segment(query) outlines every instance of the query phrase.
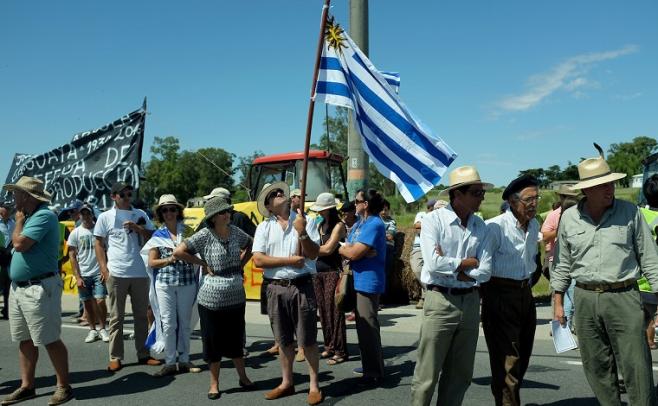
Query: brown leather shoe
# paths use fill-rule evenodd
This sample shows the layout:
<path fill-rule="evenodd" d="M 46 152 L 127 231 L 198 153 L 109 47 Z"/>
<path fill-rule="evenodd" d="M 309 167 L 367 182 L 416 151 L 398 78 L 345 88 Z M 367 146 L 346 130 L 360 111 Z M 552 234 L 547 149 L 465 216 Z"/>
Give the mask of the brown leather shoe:
<path fill-rule="evenodd" d="M 138 363 L 143 365 L 154 366 L 158 366 L 162 364 L 162 361 L 155 359 L 151 357 L 146 357 L 148 358 L 143 358 L 138 360 Z"/>
<path fill-rule="evenodd" d="M 121 360 L 116 359 L 115 360 L 111 360 L 108 365 L 107 370 L 110 372 L 116 372 L 122 369 L 122 365 L 120 361 Z"/>
<path fill-rule="evenodd" d="M 323 395 L 322 391 L 312 391 L 308 393 L 307 399 L 307 403 L 310 405 L 315 405 L 319 404 L 323 402 Z"/>
<path fill-rule="evenodd" d="M 265 398 L 268 400 L 274 400 L 283 397 L 293 395 L 295 392 L 294 386 L 291 386 L 282 390 L 279 386 L 270 391 L 265 394 Z"/>

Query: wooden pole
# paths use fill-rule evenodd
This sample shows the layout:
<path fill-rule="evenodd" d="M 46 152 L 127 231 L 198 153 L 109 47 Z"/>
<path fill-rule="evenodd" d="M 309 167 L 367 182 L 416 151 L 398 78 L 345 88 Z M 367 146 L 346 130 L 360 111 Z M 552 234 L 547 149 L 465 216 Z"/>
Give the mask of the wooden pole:
<path fill-rule="evenodd" d="M 308 113 L 304 153 L 303 167 L 301 179 L 301 209 L 303 213 L 305 209 L 306 184 L 308 161 L 310 146 L 310 141 L 312 129 L 315 98 L 314 98 L 319 71 L 324 40 L 324 36 L 328 12 L 330 4 L 330 0 L 325 0 L 322 12 L 320 31 L 318 42 L 315 64 L 313 75 Z"/>

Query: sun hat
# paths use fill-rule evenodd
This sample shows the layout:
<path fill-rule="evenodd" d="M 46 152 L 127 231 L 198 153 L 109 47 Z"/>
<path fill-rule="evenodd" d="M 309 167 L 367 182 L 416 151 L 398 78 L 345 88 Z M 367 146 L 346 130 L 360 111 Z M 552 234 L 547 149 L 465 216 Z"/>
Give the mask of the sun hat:
<path fill-rule="evenodd" d="M 320 194 L 319 194 L 314 204 L 310 208 L 310 210 L 318 212 L 324 210 L 337 207 L 335 196 L 331 193 L 325 192 Z"/>
<path fill-rule="evenodd" d="M 225 199 L 219 198 L 214 198 L 207 201 L 204 206 L 204 212 L 205 216 L 203 220 L 204 224 L 218 213 L 224 211 L 233 209 L 233 205 L 229 204 Z"/>
<path fill-rule="evenodd" d="M 433 206 L 434 210 L 439 209 L 448 206 L 449 202 L 448 202 L 444 200 L 436 200 L 436 201 Z"/>
<path fill-rule="evenodd" d="M 155 208 L 156 212 L 160 207 L 168 205 L 174 205 L 178 207 L 181 211 L 184 210 L 185 206 L 178 202 L 176 198 L 173 194 L 165 194 L 160 196 L 158 203 Z"/>
<path fill-rule="evenodd" d="M 288 185 L 284 182 L 276 182 L 272 184 L 265 184 L 263 188 L 259 194 L 257 198 L 257 208 L 260 214 L 266 217 L 270 217 L 271 215 L 270 211 L 266 208 L 265 204 L 265 200 L 268 195 L 273 191 L 277 189 L 283 190 L 284 196 L 289 199 L 290 194 L 290 190 Z"/>
<path fill-rule="evenodd" d="M 30 195 L 36 199 L 43 202 L 49 202 L 51 198 L 51 194 L 44 190 L 44 183 L 42 180 L 35 178 L 26 176 L 22 176 L 15 184 L 5 184 L 2 188 L 8 191 L 13 192 L 19 190 L 24 192 Z"/>
<path fill-rule="evenodd" d="M 538 187 L 539 183 L 537 179 L 533 176 L 526 174 L 524 174 L 515 179 L 510 182 L 503 192 L 502 197 L 503 200 L 507 200 L 512 195 L 528 187 Z"/>
<path fill-rule="evenodd" d="M 575 190 L 574 191 L 570 185 L 563 184 L 559 184 L 559 188 L 556 192 L 556 194 L 564 196 L 571 196 L 575 197 L 579 195 L 579 192 Z"/>
<path fill-rule="evenodd" d="M 301 189 L 297 188 L 290 190 L 290 197 L 296 196 L 300 196 L 301 198 Z"/>
<path fill-rule="evenodd" d="M 489 190 L 493 188 L 493 184 L 482 182 L 479 174 L 475 167 L 471 166 L 464 166 L 454 169 L 449 175 L 449 186 L 438 194 L 444 196 L 449 194 L 449 191 L 463 186 L 479 184 L 483 186 L 484 190 Z"/>
<path fill-rule="evenodd" d="M 624 178 L 628 175 L 624 173 L 615 173 L 611 172 L 610 167 L 602 156 L 594 158 L 589 158 L 584 160 L 578 164 L 579 182 L 572 186 L 571 189 L 576 190 L 584 189 L 607 183 L 616 181 Z"/>
<path fill-rule="evenodd" d="M 215 197 L 219 197 L 225 199 L 229 199 L 231 196 L 230 192 L 225 188 L 221 187 L 217 187 L 212 190 L 210 194 L 203 197 L 204 199 L 208 200 Z"/>

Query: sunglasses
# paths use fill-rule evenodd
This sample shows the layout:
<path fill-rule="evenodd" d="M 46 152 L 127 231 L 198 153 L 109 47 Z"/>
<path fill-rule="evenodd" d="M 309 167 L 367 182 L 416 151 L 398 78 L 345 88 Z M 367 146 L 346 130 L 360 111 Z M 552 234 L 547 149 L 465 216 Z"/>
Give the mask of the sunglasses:
<path fill-rule="evenodd" d="M 282 189 L 276 189 L 269 193 L 267 197 L 266 202 L 268 202 L 272 199 L 276 197 L 285 197 L 285 195 Z"/>
<path fill-rule="evenodd" d="M 484 197 L 486 193 L 487 192 L 483 189 L 477 190 L 470 190 L 470 189 L 467 191 L 471 196 L 476 197 Z"/>
<path fill-rule="evenodd" d="M 229 209 L 228 209 L 220 211 L 216 214 L 223 215 L 231 212 L 230 211 Z"/>
<path fill-rule="evenodd" d="M 161 209 L 162 214 L 163 213 L 178 213 L 179 210 L 178 207 L 165 207 Z"/>
<path fill-rule="evenodd" d="M 127 191 L 129 192 L 120 192 L 119 195 L 120 198 L 124 198 L 128 197 L 128 198 L 132 197 L 133 194 L 132 191 Z"/>
<path fill-rule="evenodd" d="M 354 201 L 355 205 L 357 204 L 364 203 L 367 201 L 365 200 L 355 199 Z"/>

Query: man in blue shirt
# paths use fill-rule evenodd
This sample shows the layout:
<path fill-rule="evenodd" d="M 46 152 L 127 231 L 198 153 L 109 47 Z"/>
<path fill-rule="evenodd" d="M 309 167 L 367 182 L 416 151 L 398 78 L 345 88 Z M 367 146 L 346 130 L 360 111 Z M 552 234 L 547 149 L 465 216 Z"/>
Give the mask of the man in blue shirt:
<path fill-rule="evenodd" d="M 59 244 L 59 228 L 56 215 L 49 210 L 47 205 L 51 196 L 45 191 L 43 182 L 38 179 L 24 176 L 20 178 L 16 184 L 7 184 L 2 187 L 13 194 L 16 206 L 15 223 L 12 241 L 15 252 L 10 266 L 11 288 L 9 317 L 12 340 L 19 343 L 19 363 L 21 371 L 21 386 L 3 400 L 2 404 L 11 404 L 35 397 L 35 371 L 38 358 L 38 346 L 43 344 L 46 348 L 56 373 L 57 389 L 49 401 L 49 405 L 58 405 L 66 402 L 74 397 L 68 375 L 68 351 L 60 338 L 61 328 L 61 306 L 62 282 L 58 272 L 57 263 Z"/>

